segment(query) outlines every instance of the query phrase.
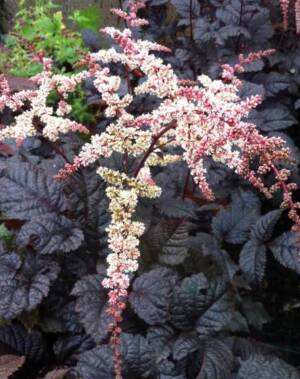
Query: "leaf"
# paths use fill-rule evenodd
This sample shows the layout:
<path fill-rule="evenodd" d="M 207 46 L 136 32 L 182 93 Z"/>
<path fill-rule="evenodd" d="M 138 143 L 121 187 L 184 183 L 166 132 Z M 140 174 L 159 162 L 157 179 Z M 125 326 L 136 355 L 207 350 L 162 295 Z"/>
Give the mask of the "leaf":
<path fill-rule="evenodd" d="M 198 374 L 196 379 L 231 379 L 231 372 L 234 366 L 234 358 L 231 352 L 226 345 L 219 341 L 215 339 L 209 339 L 204 343 L 204 347 L 202 349 L 202 359 L 200 372 Z"/>
<path fill-rule="evenodd" d="M 28 332 L 25 327 L 19 324 L 12 324 L 0 328 L 0 350 L 5 354 L 11 354 L 24 356 L 26 359 L 26 361 L 33 362 L 39 362 L 42 358 L 45 352 L 45 346 L 42 337 L 41 333 L 35 330 Z"/>
<path fill-rule="evenodd" d="M 267 73 L 260 73 L 256 75 L 255 74 L 254 81 L 259 84 L 263 84 L 265 87 L 267 96 L 274 96 L 280 92 L 286 90 L 290 85 L 290 79 L 288 75 L 279 73 L 274 71 L 271 72 L 266 74 Z"/>
<path fill-rule="evenodd" d="M 203 274 L 195 274 L 183 280 L 179 289 L 175 292 L 171 309 L 171 321 L 174 326 L 181 330 L 190 330 L 195 324 L 198 335 L 202 336 L 209 335 L 214 332 L 221 330 L 229 321 L 232 316 L 231 306 L 227 292 L 227 284 L 223 277 L 218 277 L 208 282 Z"/>
<path fill-rule="evenodd" d="M 74 222 L 65 217 L 54 214 L 48 214 L 35 219 L 34 219 L 23 226 L 17 238 L 17 243 L 26 246 L 32 239 L 32 244 L 39 254 L 51 254 L 57 252 L 69 252 L 77 249 L 81 244 L 84 238 L 82 231 Z"/>
<path fill-rule="evenodd" d="M 251 36 L 251 43 L 261 46 L 265 43 L 272 37 L 274 33 L 274 29 L 270 17 L 270 13 L 268 9 L 264 7 L 256 7 L 255 13 L 250 14 L 246 17 L 243 18 L 243 22 L 249 31 Z"/>
<path fill-rule="evenodd" d="M 185 358 L 190 354 L 191 354 L 199 349 L 201 344 L 199 339 L 195 333 L 181 333 L 174 343 L 173 352 L 173 359 L 176 360 L 181 360 Z"/>
<path fill-rule="evenodd" d="M 272 235 L 274 228 L 282 213 L 282 210 L 275 210 L 269 212 L 265 215 L 261 216 L 252 228 L 251 233 L 251 238 L 261 242 L 267 242 L 272 236 Z"/>
<path fill-rule="evenodd" d="M 7 379 L 22 366 L 25 360 L 25 356 L 5 355 L 1 355 L 0 358 L 0 379 Z"/>
<path fill-rule="evenodd" d="M 176 8 L 177 13 L 183 18 L 185 19 L 189 19 L 190 17 L 194 18 L 200 15 L 200 5 L 198 1 L 196 0 L 171 0 L 172 5 Z"/>
<path fill-rule="evenodd" d="M 238 267 L 233 261 L 229 255 L 226 251 L 219 248 L 218 242 L 214 236 L 210 234 L 200 232 L 194 236 L 190 238 L 190 247 L 194 250 L 198 251 L 200 249 L 204 256 L 210 256 L 217 265 L 222 274 L 227 274 L 229 279 L 232 280 L 237 271 Z"/>
<path fill-rule="evenodd" d="M 156 355 L 156 361 L 158 362 L 162 361 L 170 356 L 174 342 L 175 336 L 175 331 L 169 324 L 165 324 L 161 326 L 157 326 L 149 327 L 147 331 L 147 339 L 152 349 Z"/>
<path fill-rule="evenodd" d="M 65 334 L 61 334 L 59 338 L 58 338 L 53 346 L 53 351 L 55 355 L 57 363 L 58 362 L 66 363 L 70 360 L 77 359 L 78 355 L 82 353 L 95 347 L 95 344 L 90 337 L 85 334 L 70 334 L 66 336 Z"/>
<path fill-rule="evenodd" d="M 0 227 L 0 241 L 8 242 L 12 240 L 13 237 L 13 233 L 8 230 L 4 224 L 1 224 Z"/>
<path fill-rule="evenodd" d="M 105 230 L 109 222 L 110 218 L 108 211 L 108 203 L 105 194 L 105 187 L 103 181 L 101 181 L 99 175 L 96 175 L 94 168 L 84 168 L 75 176 L 70 178 L 68 184 L 68 188 L 70 192 L 70 201 L 77 220 L 79 221 L 85 234 L 85 241 L 89 248 L 99 251 L 101 247 L 106 246 L 107 238 L 107 234 Z"/>
<path fill-rule="evenodd" d="M 110 347 L 106 345 L 102 345 L 83 353 L 79 357 L 77 365 L 75 369 L 82 378 L 87 379 L 115 379 L 113 367 L 112 352 Z"/>
<path fill-rule="evenodd" d="M 263 97 L 264 97 L 265 93 L 265 90 L 263 85 L 259 85 L 248 81 L 244 81 L 238 93 L 239 95 L 242 99 L 246 99 L 250 97 L 251 96 L 259 95 Z M 251 121 L 255 123 L 256 125 L 256 119 L 254 120 L 251 119 L 251 117 L 249 117 Z M 254 115 L 256 111 L 254 111 L 252 110 L 250 114 L 251 116 L 252 114 Z"/>
<path fill-rule="evenodd" d="M 51 176 L 47 176 L 44 172 L 38 169 L 34 166 L 28 163 L 8 161 L 6 170 L 4 169 L 3 175 L 0 179 L 1 192 L 0 193 L 0 207 L 1 211 L 11 218 L 15 218 L 25 220 L 29 220 L 35 217 L 43 216 L 48 213 L 58 213 L 66 210 L 66 201 L 60 186 L 54 180 Z"/>
<path fill-rule="evenodd" d="M 174 198 L 173 196 L 168 196 L 171 194 L 167 193 L 169 194 L 157 199 L 156 202 L 157 206 L 162 214 L 172 218 L 183 218 L 185 217 L 194 215 L 194 211 L 196 210 L 196 205 L 191 200 L 187 199 L 183 199 L 179 197 Z"/>
<path fill-rule="evenodd" d="M 280 130 L 285 129 L 297 123 L 297 121 L 288 108 L 284 107 L 271 107 L 260 111 L 252 110 L 248 119 L 249 121 L 254 123 L 260 130 L 266 132 Z"/>
<path fill-rule="evenodd" d="M 165 268 L 158 268 L 143 274 L 134 281 L 131 293 L 129 299 L 131 305 L 138 316 L 149 324 L 152 325 L 159 325 L 164 323 L 168 320 L 169 309 L 174 287 L 177 281 L 177 275 L 172 270 Z"/>
<path fill-rule="evenodd" d="M 159 379 L 188 379 L 184 372 L 185 370 L 179 365 L 174 364 L 173 362 L 168 360 L 165 360 L 159 364 L 158 367 L 159 375 Z"/>
<path fill-rule="evenodd" d="M 106 311 L 107 309 L 106 305 L 107 297 L 106 292 L 102 286 L 103 277 L 100 275 L 87 275 L 77 282 L 74 287 L 71 294 L 76 297 L 76 310 L 79 314 L 80 319 L 87 333 L 99 344 L 107 335 L 109 331 L 109 326 L 111 319 Z"/>
<path fill-rule="evenodd" d="M 203 310 L 201 315 L 198 319 L 196 323 L 196 329 L 199 336 L 211 335 L 222 330 L 229 322 L 233 316 L 233 312 L 231 300 L 229 294 L 225 292 L 222 296 L 219 292 L 218 284 L 214 283 L 214 285 L 210 287 L 206 299 L 205 309 Z"/>
<path fill-rule="evenodd" d="M 185 259 L 188 253 L 187 242 L 189 238 L 189 224 L 186 222 L 181 222 L 172 232 L 172 233 L 167 236 L 162 249 L 161 253 L 159 257 L 160 262 L 170 265 L 176 265 L 182 263 Z M 167 224 L 159 224 L 159 226 L 163 226 Z M 164 232 L 164 230 L 160 230 L 160 233 Z M 170 230 L 167 231 L 170 232 Z"/>
<path fill-rule="evenodd" d="M 271 353 L 272 349 L 269 345 L 265 345 L 254 340 L 249 338 L 233 337 L 227 337 L 225 340 L 226 344 L 230 349 L 236 357 L 244 361 L 250 358 L 255 355 L 265 355 Z"/>
<path fill-rule="evenodd" d="M 240 259 L 239 261 L 241 269 L 248 281 L 255 285 L 259 285 L 262 281 L 264 276 L 266 263 L 266 246 L 260 242 L 254 239 L 250 239 L 244 246 L 240 254 Z"/>
<path fill-rule="evenodd" d="M 268 246 L 272 252 L 276 260 L 285 267 L 293 270 L 300 274 L 299 250 L 296 240 L 297 236 L 291 232 L 286 232 L 269 243 Z"/>
<path fill-rule="evenodd" d="M 9 280 L 13 279 L 18 269 L 20 268 L 21 264 L 21 260 L 19 256 L 19 255 L 14 252 L 9 252 L 5 251 L 2 245 L 0 243 L 0 276 L 1 280 Z"/>
<path fill-rule="evenodd" d="M 32 252 L 26 252 L 24 259 L 20 268 L 16 268 L 14 277 L 9 280 L 5 280 L 5 278 L 0 277 L 0 316 L 6 320 L 9 320 L 19 315 L 24 311 L 30 311 L 36 308 L 41 303 L 42 299 L 48 295 L 51 283 L 56 279 L 59 272 L 59 267 L 55 262 L 44 257 L 35 256 Z"/>
<path fill-rule="evenodd" d="M 250 357 L 247 361 L 241 362 L 241 366 L 239 370 L 237 375 L 237 379 L 258 379 L 256 378 L 265 379 L 299 379 L 300 375 L 296 369 L 277 358 L 258 355 Z"/>
<path fill-rule="evenodd" d="M 191 327 L 191 323 L 196 320 L 198 316 L 201 312 L 204 307 L 204 303 L 209 286 L 209 284 L 204 274 L 200 273 L 201 274 L 196 274 L 186 278 L 184 278 L 179 289 L 175 292 L 173 301 L 173 305 L 171 311 L 171 318 L 172 322 L 175 326 L 180 328 L 187 329 Z"/>
<path fill-rule="evenodd" d="M 222 209 L 212 221 L 212 226 L 214 234 L 219 238 L 224 240 L 229 243 L 236 244 L 240 244 L 244 242 L 248 239 L 250 229 L 259 216 L 260 208 L 259 198 L 250 191 L 238 191 L 233 194 L 231 206 L 225 209 Z"/>
<path fill-rule="evenodd" d="M 193 30 L 193 35 L 196 42 L 201 43 L 205 43 L 216 39 L 217 37 L 217 33 L 214 24 L 211 23 L 207 18 L 203 17 L 197 17 L 195 23 Z"/>
<path fill-rule="evenodd" d="M 98 31 L 101 25 L 101 14 L 100 14 L 96 5 L 92 5 L 90 6 L 84 7 L 83 9 L 75 10 L 72 17 L 76 24 L 79 29 L 88 29 L 92 30 L 96 33 Z M 100 49 L 99 47 L 98 50 Z"/>
<path fill-rule="evenodd" d="M 133 377 L 148 377 L 153 369 L 154 363 L 154 356 L 151 351 L 148 343 L 146 339 L 139 335 L 134 335 L 123 333 L 121 340 L 122 345 L 121 350 L 122 350 L 123 366 L 123 372 L 124 376 Z"/>
<path fill-rule="evenodd" d="M 224 44 L 226 41 L 226 40 L 232 37 L 237 37 L 242 36 L 248 38 L 250 38 L 250 34 L 246 28 L 239 26 L 227 25 L 225 26 L 220 28 L 218 31 L 220 42 L 221 40 Z"/>
<path fill-rule="evenodd" d="M 253 301 L 252 302 L 251 298 L 245 298 L 244 296 L 242 303 L 241 302 L 242 312 L 245 316 L 248 322 L 248 324 L 252 326 L 258 330 L 262 330 L 263 326 L 267 323 L 271 321 L 271 319 L 265 308 L 262 303 Z"/>

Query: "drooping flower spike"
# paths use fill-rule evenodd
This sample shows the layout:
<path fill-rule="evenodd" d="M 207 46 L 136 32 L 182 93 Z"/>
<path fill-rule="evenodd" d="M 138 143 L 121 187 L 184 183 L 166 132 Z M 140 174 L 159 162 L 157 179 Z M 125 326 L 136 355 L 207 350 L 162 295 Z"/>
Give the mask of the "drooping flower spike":
<path fill-rule="evenodd" d="M 102 30 L 113 39 L 119 47 L 91 53 L 86 59 L 87 69 L 73 76 L 53 75 L 49 60 L 45 61 L 44 71 L 34 78 L 38 89 L 20 94 L 11 94 L 4 77 L 0 77 L 1 96 L 0 105 L 20 110 L 25 106 L 23 112 L 16 115 L 14 123 L 0 131 L 0 140 L 7 138 L 23 139 L 29 136 L 42 135 L 52 141 L 59 139 L 61 134 L 77 131 L 89 132 L 83 125 L 75 123 L 69 117 L 68 94 L 74 91 L 78 84 L 88 78 L 92 78 L 95 86 L 106 105 L 105 115 L 113 120 L 102 134 L 95 134 L 83 146 L 72 164 L 68 163 L 58 174 L 58 178 L 62 179 L 83 167 L 99 162 L 117 152 L 136 159 L 136 168 L 133 175 L 102 166 L 96 171 L 107 184 L 106 194 L 110 202 L 111 222 L 107 229 L 110 252 L 107 258 L 107 275 L 102 284 L 108 291 L 108 312 L 112 320 L 111 327 L 116 379 L 122 378 L 122 365 L 120 341 L 122 312 L 125 307 L 131 275 L 138 269 L 139 249 L 139 239 L 144 230 L 144 225 L 134 220 L 134 214 L 140 197 L 157 198 L 161 192 L 151 175 L 151 166 L 164 166 L 179 159 L 184 160 L 203 195 L 209 201 L 215 198 L 207 180 L 205 162 L 208 157 L 227 166 L 247 180 L 269 199 L 275 191 L 282 190 L 284 195 L 282 207 L 289 208 L 289 215 L 295 223 L 294 231 L 300 232 L 299 204 L 293 202 L 292 195 L 296 185 L 288 182 L 290 171 L 276 167 L 277 162 L 289 159 L 289 152 L 282 138 L 262 136 L 253 123 L 245 121 L 250 111 L 262 102 L 261 96 L 252 96 L 245 100 L 241 99 L 238 94 L 242 83 L 235 75 L 244 71 L 245 65 L 269 55 L 272 51 L 256 52 L 245 57 L 241 55 L 239 63 L 234 66 L 224 65 L 222 79 L 213 81 L 206 75 L 199 76 L 196 82 L 187 82 L 179 79 L 171 66 L 155 55 L 155 52 L 168 53 L 169 49 L 156 43 L 134 39 L 131 30 L 126 28 L 122 31 L 109 27 Z M 119 92 L 121 78 L 111 73 L 108 66 L 114 63 L 123 64 L 131 74 L 140 73 L 138 84 L 122 97 Z M 135 96 L 152 95 L 160 100 L 157 108 L 150 112 L 135 116 L 128 111 Z M 145 25 L 136 15 L 144 5 L 143 0 L 129 2 L 129 11 L 114 10 L 115 14 L 124 19 L 129 26 Z M 61 97 L 57 109 L 47 106 L 48 95 L 54 88 Z M 274 173 L 275 182 L 269 189 L 264 183 L 264 175 Z M 254 170 L 251 163 L 254 159 L 258 160 L 258 167 Z"/>

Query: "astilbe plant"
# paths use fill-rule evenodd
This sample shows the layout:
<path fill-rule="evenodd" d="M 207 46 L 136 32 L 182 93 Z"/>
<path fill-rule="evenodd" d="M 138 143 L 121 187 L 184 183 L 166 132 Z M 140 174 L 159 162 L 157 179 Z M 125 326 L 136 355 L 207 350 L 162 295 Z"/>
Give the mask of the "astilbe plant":
<path fill-rule="evenodd" d="M 36 135 L 46 137 L 52 142 L 57 141 L 62 133 L 74 132 L 89 133 L 88 128 L 67 118 L 71 110 L 67 97 L 84 79 L 91 78 L 106 104 L 105 115 L 113 120 L 102 134 L 92 134 L 90 141 L 84 145 L 72 164 L 67 164 L 58 174 L 56 178 L 62 180 L 79 169 L 99 161 L 98 173 L 107 184 L 106 193 L 110 203 L 111 220 L 108 230 L 110 253 L 107 258 L 108 265 L 107 276 L 101 284 L 109 290 L 108 311 L 111 318 L 111 341 L 113 349 L 116 379 L 122 378 L 122 361 L 120 343 L 122 312 L 125 306 L 131 276 L 138 269 L 139 249 L 139 239 L 144 230 L 144 224 L 133 219 L 139 198 L 157 198 L 161 192 L 151 176 L 151 168 L 155 166 L 165 166 L 180 159 L 185 161 L 195 181 L 207 201 L 214 200 L 214 195 L 206 179 L 205 158 L 209 157 L 227 166 L 252 184 L 269 199 L 275 191 L 283 190 L 282 208 L 289 208 L 289 216 L 294 222 L 294 231 L 300 232 L 300 220 L 297 210 L 300 205 L 292 200 L 292 192 L 296 185 L 289 182 L 289 171 L 278 167 L 281 160 L 289 160 L 289 151 L 280 137 L 267 137 L 260 134 L 254 124 L 245 120 L 250 111 L 262 102 L 261 96 L 252 96 L 243 101 L 238 95 L 242 83 L 235 74 L 243 72 L 247 64 L 271 54 L 272 50 L 254 53 L 246 57 L 241 55 L 238 63 L 234 66 L 224 65 L 222 79 L 213 81 L 207 75 L 200 75 L 195 82 L 179 80 L 171 66 L 152 53 L 169 53 L 169 49 L 154 42 L 133 39 L 131 28 L 147 25 L 147 21 L 137 17 L 138 10 L 144 7 L 144 1 L 130 1 L 128 11 L 113 9 L 114 13 L 123 19 L 128 27 L 121 31 L 110 26 L 102 30 L 114 40 L 119 47 L 91 53 L 83 63 L 88 68 L 71 76 L 52 74 L 52 60 L 41 58 L 45 70 L 32 79 L 37 85 L 36 89 L 12 94 L 4 75 L 0 77 L 1 94 L 0 101 L 0 111 L 8 106 L 15 114 L 14 123 L 1 128 L 0 140 L 14 138 L 20 145 L 25 138 Z M 143 94 L 152 95 L 159 99 L 159 104 L 155 110 L 135 117 L 127 110 L 135 97 Z M 119 95 L 121 77 L 112 74 L 109 68 L 110 64 L 122 64 L 126 70 L 139 78 L 138 84 L 124 96 Z M 131 156 L 137 161 L 134 173 L 130 174 L 126 167 L 123 172 L 106 167 L 103 158 L 109 158 L 113 153 L 123 154 L 125 162 Z M 47 105 L 48 96 L 54 89 L 60 95 L 60 101 L 56 109 Z M 263 177 L 272 173 L 276 180 L 270 188 L 264 185 Z"/>

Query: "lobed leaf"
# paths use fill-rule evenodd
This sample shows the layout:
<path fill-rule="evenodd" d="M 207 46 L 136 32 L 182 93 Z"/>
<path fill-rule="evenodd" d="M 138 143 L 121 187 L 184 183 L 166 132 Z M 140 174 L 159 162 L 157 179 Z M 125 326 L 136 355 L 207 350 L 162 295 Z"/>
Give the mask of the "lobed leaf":
<path fill-rule="evenodd" d="M 41 333 L 35 330 L 27 331 L 23 325 L 19 324 L 13 324 L 0 327 L 0 346 L 1 352 L 4 352 L 4 354 L 11 354 L 23 356 L 26 358 L 26 361 L 34 363 L 40 361 L 44 355 L 45 351 L 45 346 L 42 337 Z"/>
<path fill-rule="evenodd" d="M 259 216 L 260 208 L 259 198 L 250 191 L 238 191 L 233 194 L 231 206 L 226 209 L 222 209 L 212 221 L 212 226 L 214 234 L 219 238 L 224 240 L 229 243 L 236 244 L 240 244 L 246 241 L 249 235 L 250 229 Z"/>
<path fill-rule="evenodd" d="M 129 298 L 130 303 L 137 315 L 150 325 L 160 325 L 167 321 L 174 288 L 177 282 L 177 276 L 172 270 L 165 268 L 158 268 L 143 274 L 134 281 L 131 294 Z"/>
<path fill-rule="evenodd" d="M 84 238 L 82 231 L 77 224 L 63 216 L 61 216 L 54 214 L 48 214 L 35 219 L 34 219 L 23 226 L 17 238 L 17 242 L 22 245 L 28 245 L 32 240 L 32 244 L 37 251 L 41 254 L 51 254 L 57 252 L 69 252 L 77 249 L 81 244 Z"/>
<path fill-rule="evenodd" d="M 0 193 L 0 207 L 1 211 L 11 218 L 15 218 L 25 220 L 29 220 L 35 217 L 39 217 L 49 213 L 58 213 L 66 210 L 66 200 L 59 184 L 53 180 L 53 178 L 35 166 L 30 164 L 17 161 L 8 161 L 0 179 L 1 192 Z"/>
<path fill-rule="evenodd" d="M 231 372 L 234 367 L 234 358 L 232 353 L 225 344 L 218 340 L 214 339 L 209 339 L 204 342 L 202 349 L 202 359 L 200 372 L 198 374 L 196 379 L 231 379 Z"/>
<path fill-rule="evenodd" d="M 6 320 L 9 320 L 19 315 L 24 311 L 30 311 L 36 308 L 47 295 L 48 295 L 51 283 L 56 279 L 59 272 L 59 266 L 54 262 L 44 257 L 40 257 L 31 252 L 26 252 L 21 266 L 16 268 L 13 278 L 7 280 L 1 276 L 0 281 L 0 316 Z"/>
<path fill-rule="evenodd" d="M 107 309 L 106 305 L 107 297 L 106 293 L 101 283 L 104 278 L 100 275 L 87 275 L 77 282 L 74 287 L 71 294 L 76 297 L 76 306 L 75 308 L 86 331 L 97 343 L 100 343 L 107 335 L 109 331 L 109 325 L 111 321 L 111 317 L 107 313 Z"/>

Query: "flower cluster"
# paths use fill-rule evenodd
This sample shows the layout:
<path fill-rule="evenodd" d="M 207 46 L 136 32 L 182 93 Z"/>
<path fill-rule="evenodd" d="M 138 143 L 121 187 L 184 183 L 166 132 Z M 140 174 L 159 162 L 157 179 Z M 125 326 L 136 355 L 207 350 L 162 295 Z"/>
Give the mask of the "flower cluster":
<path fill-rule="evenodd" d="M 283 22 L 283 27 L 284 31 L 287 31 L 288 30 L 289 22 L 289 16 L 290 0 L 280 0 L 280 4 Z M 294 6 L 295 10 L 295 14 L 296 32 L 298 34 L 300 34 L 300 1 L 298 0 L 296 0 Z"/>
<path fill-rule="evenodd" d="M 78 84 L 85 78 L 85 73 L 76 74 L 71 77 L 67 77 L 62 75 L 53 75 L 51 71 L 51 60 L 44 58 L 44 72 L 31 79 L 38 85 L 38 90 L 32 90 L 22 91 L 12 95 L 9 86 L 4 76 L 0 77 L 0 87 L 2 90 L 2 94 L 0 98 L 0 110 L 6 106 L 14 111 L 26 109 L 16 116 L 14 124 L 5 128 L 0 131 L 0 140 L 13 138 L 20 143 L 26 138 L 38 135 L 42 135 L 52 141 L 56 141 L 59 137 L 60 133 L 65 134 L 71 131 L 88 134 L 89 130 L 83 125 L 69 119 L 63 117 L 71 112 L 70 106 L 63 100 L 68 97 L 68 93 L 73 92 Z M 48 106 L 47 102 L 49 95 L 52 90 L 57 90 L 62 99 L 59 103 L 56 111 L 53 107 Z"/>
<path fill-rule="evenodd" d="M 115 368 L 116 378 L 121 377 L 120 340 L 121 329 L 117 326 L 122 320 L 122 311 L 125 307 L 125 301 L 127 297 L 127 290 L 130 284 L 129 275 L 137 270 L 140 253 L 138 248 L 139 242 L 139 237 L 144 233 L 144 226 L 141 222 L 133 221 L 132 219 L 138 203 L 138 197 L 154 198 L 159 196 L 161 191 L 151 179 L 149 168 L 143 168 L 139 173 L 136 179 L 128 177 L 126 174 L 103 167 L 100 167 L 97 172 L 108 184 L 106 191 L 107 196 L 110 201 L 111 223 L 107 229 L 109 240 L 109 247 L 111 251 L 107 259 L 109 266 L 107 273 L 107 278 L 103 280 L 103 286 L 109 289 L 108 310 L 112 317 L 113 321 L 111 325 L 112 335 L 112 345 L 114 349 Z"/>
<path fill-rule="evenodd" d="M 207 157 L 226 165 L 252 184 L 269 198 L 275 191 L 282 190 L 284 195 L 282 207 L 290 209 L 289 215 L 295 223 L 295 230 L 300 232 L 299 204 L 293 202 L 292 195 L 296 185 L 288 182 L 289 172 L 276 166 L 277 162 L 289 159 L 289 152 L 283 140 L 277 137 L 267 137 L 260 134 L 253 123 L 245 121 L 250 111 L 262 102 L 261 96 L 252 96 L 243 101 L 238 94 L 242 84 L 235 74 L 243 71 L 245 65 L 269 55 L 272 51 L 253 53 L 246 57 L 241 56 L 238 64 L 233 67 L 224 64 L 222 80 L 212 80 L 206 75 L 199 76 L 196 82 L 180 81 L 171 66 L 155 55 L 155 52 L 168 53 L 168 49 L 156 43 L 134 39 L 131 30 L 126 28 L 122 31 L 112 28 L 105 28 L 103 32 L 113 38 L 118 47 L 90 54 L 86 60 L 87 68 L 74 76 L 52 75 L 50 61 L 44 60 L 44 72 L 33 79 L 37 85 L 37 90 L 12 95 L 4 78 L 0 78 L 1 93 L 0 107 L 8 106 L 14 111 L 23 110 L 16 115 L 13 124 L 0 131 L 0 140 L 11 138 L 22 140 L 27 137 L 41 134 L 52 141 L 58 139 L 60 134 L 71 131 L 88 132 L 88 129 L 67 117 L 71 110 L 67 101 L 69 92 L 73 92 L 78 83 L 90 77 L 106 104 L 105 115 L 113 119 L 104 133 L 91 136 L 90 141 L 84 145 L 72 164 L 67 164 L 57 175 L 60 180 L 76 171 L 116 152 L 134 158 L 137 163 L 133 174 L 116 171 L 102 165 L 97 171 L 106 183 L 112 218 L 108 231 L 110 253 L 107 259 L 108 264 L 107 277 L 103 282 L 109 293 L 109 312 L 113 320 L 111 326 L 117 379 L 121 378 L 120 331 L 119 324 L 121 320 L 131 276 L 137 270 L 139 254 L 139 239 L 145 229 L 142 223 L 133 220 L 139 197 L 154 198 L 161 194 L 151 175 L 151 166 L 162 166 L 179 159 L 184 159 L 205 199 L 210 201 L 215 197 L 206 177 L 205 161 Z M 151 94 L 159 100 L 157 108 L 150 112 L 135 116 L 129 112 L 129 106 L 136 95 Z M 137 83 L 134 88 L 128 88 L 128 94 L 120 96 L 121 78 L 111 74 L 110 65 L 121 64 L 133 75 L 139 73 Z M 129 10 L 112 10 L 116 14 L 123 18 L 129 26 L 145 25 L 144 20 L 137 18 L 137 12 L 145 3 L 141 0 L 129 2 Z M 54 88 L 61 98 L 56 110 L 47 105 L 47 97 Z M 274 174 L 275 182 L 271 189 L 266 186 L 263 179 L 266 174 Z M 253 161 L 259 162 L 255 168 Z"/>

